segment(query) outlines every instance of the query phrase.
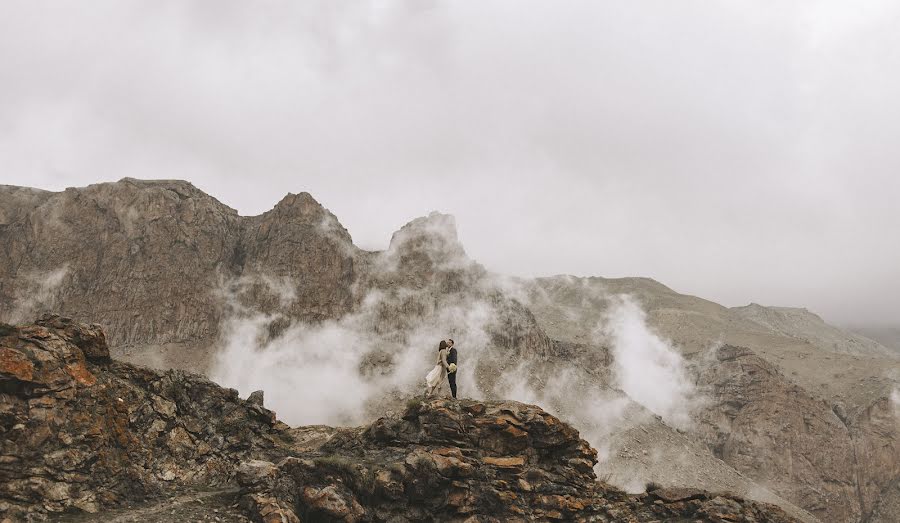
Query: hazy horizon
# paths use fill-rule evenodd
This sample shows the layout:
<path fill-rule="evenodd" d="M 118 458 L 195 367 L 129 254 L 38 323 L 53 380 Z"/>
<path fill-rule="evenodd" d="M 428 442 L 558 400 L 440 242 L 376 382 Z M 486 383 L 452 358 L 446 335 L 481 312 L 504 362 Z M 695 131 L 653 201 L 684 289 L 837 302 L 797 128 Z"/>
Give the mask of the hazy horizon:
<path fill-rule="evenodd" d="M 454 215 L 467 253 L 493 271 L 514 275 L 645 276 L 679 291 L 733 306 L 750 303 L 807 308 L 838 324 L 900 325 L 900 244 L 894 240 L 900 221 L 900 150 L 892 143 L 900 125 L 898 4 L 795 1 L 761 8 L 757 2 L 644 2 L 386 2 L 359 4 L 272 2 L 265 11 L 237 2 L 93 2 L 89 5 L 14 1 L 0 7 L 0 183 L 56 190 L 127 177 L 185 179 L 245 215 L 265 212 L 287 193 L 306 191 L 331 210 L 363 249 L 384 249 L 392 232 L 410 220 L 434 210 Z"/>

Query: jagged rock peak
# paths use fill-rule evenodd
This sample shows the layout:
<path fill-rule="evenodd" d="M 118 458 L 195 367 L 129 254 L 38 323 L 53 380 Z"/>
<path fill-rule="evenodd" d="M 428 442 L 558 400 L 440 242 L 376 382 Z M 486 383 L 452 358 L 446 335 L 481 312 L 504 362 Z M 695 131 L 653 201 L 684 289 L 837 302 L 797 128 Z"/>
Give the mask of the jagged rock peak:
<path fill-rule="evenodd" d="M 126 177 L 117 181 L 96 183 L 80 187 L 68 187 L 62 191 L 46 191 L 35 189 L 7 186 L 0 193 L 5 198 L 0 201 L 0 208 L 29 202 L 33 205 L 46 203 L 53 206 L 44 212 L 72 218 L 73 207 L 87 204 L 105 209 L 127 206 L 138 208 L 161 205 L 178 206 L 203 206 L 225 215 L 237 216 L 237 211 L 185 180 L 169 179 L 139 179 Z"/>
<path fill-rule="evenodd" d="M 451 252 L 455 254 L 465 254 L 463 247 L 458 238 L 455 218 L 451 215 L 434 211 L 427 216 L 416 218 L 402 227 L 392 235 L 389 251 L 406 250 L 427 250 L 434 255 L 441 256 Z"/>
<path fill-rule="evenodd" d="M 449 242 L 458 242 L 458 240 L 455 217 L 451 215 L 433 211 L 426 216 L 418 217 L 409 222 L 396 231 L 392 237 L 391 243 L 419 235 L 437 236 Z"/>
<path fill-rule="evenodd" d="M 275 220 L 282 222 L 281 227 L 291 223 L 298 223 L 308 226 L 315 227 L 318 231 L 348 244 L 352 244 L 352 238 L 349 232 L 339 221 L 336 216 L 319 202 L 308 192 L 289 193 L 284 197 L 269 211 L 260 216 L 263 222 Z"/>
<path fill-rule="evenodd" d="M 288 193 L 276 204 L 273 210 L 280 209 L 295 209 L 305 214 L 328 212 L 309 192 L 301 192 L 299 193 Z"/>

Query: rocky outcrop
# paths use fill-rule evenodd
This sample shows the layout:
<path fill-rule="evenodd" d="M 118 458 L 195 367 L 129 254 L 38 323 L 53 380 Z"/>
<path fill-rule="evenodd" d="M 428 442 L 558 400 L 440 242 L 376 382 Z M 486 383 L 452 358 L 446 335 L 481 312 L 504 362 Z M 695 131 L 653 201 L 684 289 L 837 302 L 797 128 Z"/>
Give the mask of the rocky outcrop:
<path fill-rule="evenodd" d="M 418 218 L 405 225 L 393 235 L 388 249 L 382 252 L 368 253 L 363 257 L 365 264 L 360 270 L 359 289 L 367 296 L 377 298 L 366 303 L 372 318 L 372 329 L 390 342 L 404 343 L 409 333 L 426 329 L 477 344 L 479 351 L 469 354 L 468 365 L 473 371 L 471 379 L 483 396 L 496 397 L 497 374 L 532 360 L 546 359 L 552 354 L 553 343 L 540 327 L 528 307 L 505 288 L 499 278 L 468 257 L 457 236 L 455 221 L 452 216 L 434 212 L 425 217 Z M 389 362 L 390 352 L 384 355 Z"/>
<path fill-rule="evenodd" d="M 232 481 L 236 462 L 251 457 L 270 457 L 286 436 L 285 428 L 269 410 L 238 398 L 236 391 L 222 388 L 199 375 L 176 371 L 163 373 L 111 360 L 103 330 L 97 325 L 82 325 L 57 316 L 48 316 L 31 325 L 0 327 L 0 513 L 15 518 L 77 509 L 88 512 L 167 493 L 177 485 L 192 484 L 215 485 Z"/>
<path fill-rule="evenodd" d="M 357 278 L 356 258 L 361 254 L 353 244 L 350 235 L 333 215 L 307 193 L 288 194 L 271 210 L 257 217 L 240 218 L 241 236 L 233 248 L 231 269 L 233 274 L 250 275 L 253 288 L 241 297 L 255 310 L 269 314 L 276 312 L 291 320 L 314 321 L 337 318 L 349 312 L 356 302 L 352 287 Z"/>
<path fill-rule="evenodd" d="M 629 495 L 597 481 L 593 471 L 597 454 L 574 429 L 537 407 L 514 402 L 488 402 L 440 400 L 413 401 L 398 418 L 383 418 L 364 429 L 340 433 L 314 451 L 300 457 L 289 457 L 277 463 L 251 460 L 242 464 L 238 478 L 245 490 L 242 503 L 258 522 L 332 521 L 636 521 L 754 521 L 785 522 L 793 520 L 775 507 L 690 489 L 659 489 L 643 495 Z"/>
<path fill-rule="evenodd" d="M 858 482 L 858 497 L 861 510 L 872 522 L 885 521 L 900 521 L 900 462 L 897 458 L 900 454 L 900 439 L 896 436 L 900 425 L 900 410 L 893 399 L 886 396 L 878 399 L 859 411 L 848 423 L 854 459 L 853 472 Z"/>

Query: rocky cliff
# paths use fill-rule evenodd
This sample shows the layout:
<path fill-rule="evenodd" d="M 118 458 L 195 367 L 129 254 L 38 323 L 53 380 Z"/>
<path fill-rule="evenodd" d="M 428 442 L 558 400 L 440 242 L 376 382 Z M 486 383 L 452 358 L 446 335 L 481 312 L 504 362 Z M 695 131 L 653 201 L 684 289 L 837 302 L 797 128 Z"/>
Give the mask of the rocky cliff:
<path fill-rule="evenodd" d="M 0 506 L 0 513 L 17 519 L 27 514 L 56 513 L 76 509 L 90 513 L 112 506 L 170 494 L 177 483 L 223 484 L 233 480 L 235 466 L 241 459 L 270 457 L 286 434 L 272 412 L 238 398 L 236 391 L 222 388 L 199 375 L 177 371 L 159 372 L 110 359 L 105 333 L 98 325 L 84 325 L 56 316 L 46 316 L 34 324 L 15 326 L 0 325 Z"/>
<path fill-rule="evenodd" d="M 793 522 L 778 508 L 725 495 L 687 489 L 656 489 L 648 494 L 629 495 L 596 480 L 593 470 L 597 454 L 573 428 L 535 406 L 512 402 L 488 402 L 415 399 L 400 416 L 382 418 L 365 428 L 337 430 L 324 427 L 289 429 L 258 403 L 239 399 L 235 391 L 222 388 L 200 376 L 177 371 L 161 372 L 111 360 L 102 328 L 48 315 L 34 324 L 0 327 L 0 514 L 8 521 L 85 513 L 78 521 L 107 521 L 131 516 L 149 522 L 182 518 L 239 521 L 245 517 L 266 522 L 333 521 L 513 521 L 517 520 Z M 179 501 L 169 503 L 162 514 L 145 506 L 161 499 L 177 499 L 199 487 L 227 485 L 239 481 L 239 505 L 193 506 L 188 513 Z M 299 434 L 325 434 L 313 445 Z"/>

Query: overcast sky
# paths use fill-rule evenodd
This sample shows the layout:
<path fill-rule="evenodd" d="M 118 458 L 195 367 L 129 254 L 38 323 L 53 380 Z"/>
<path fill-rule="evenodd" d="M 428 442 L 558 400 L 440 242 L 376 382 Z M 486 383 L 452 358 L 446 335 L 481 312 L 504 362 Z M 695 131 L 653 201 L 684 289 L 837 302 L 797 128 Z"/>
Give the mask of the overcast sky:
<path fill-rule="evenodd" d="M 58 189 L 126 177 L 186 179 L 246 215 L 264 212 L 288 192 L 308 191 L 337 215 L 362 248 L 383 248 L 399 225 L 434 209 L 455 214 L 467 252 L 493 270 L 522 275 L 650 276 L 678 290 L 724 303 L 805 306 L 836 322 L 900 324 L 900 2 L 805 1 L 435 2 L 126 2 L 5 2 L 0 3 L 0 183 Z"/>

